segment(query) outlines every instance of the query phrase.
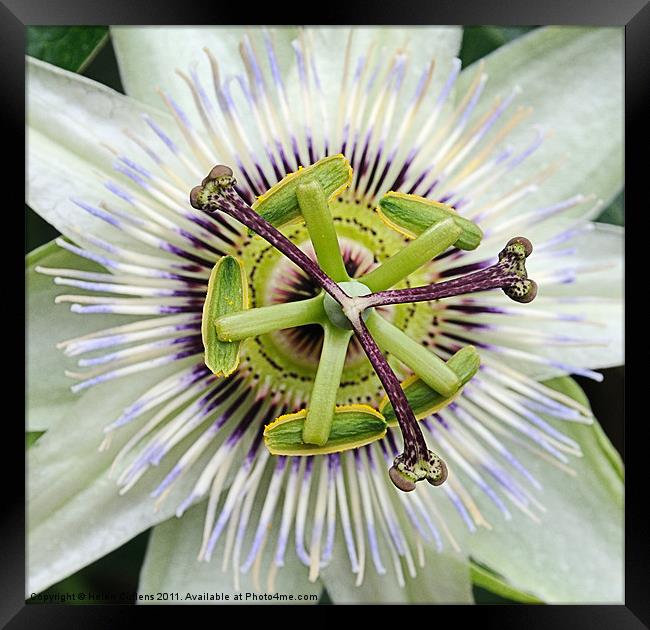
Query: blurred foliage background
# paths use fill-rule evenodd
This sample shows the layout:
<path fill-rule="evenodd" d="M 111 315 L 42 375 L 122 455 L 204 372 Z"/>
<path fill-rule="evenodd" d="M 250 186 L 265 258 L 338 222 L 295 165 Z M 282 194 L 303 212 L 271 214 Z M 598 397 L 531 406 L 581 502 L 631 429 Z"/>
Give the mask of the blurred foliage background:
<path fill-rule="evenodd" d="M 124 92 L 107 26 L 32 26 L 27 28 L 26 50 L 27 54 L 98 81 L 116 90 Z M 144 532 L 118 549 L 47 590 L 49 594 L 83 591 L 88 592 L 133 593 L 137 591 L 139 572 L 144 558 L 149 532 Z M 596 416 L 616 448 L 623 456 L 623 391 L 624 367 L 601 370 L 606 378 L 601 385 L 580 377 L 576 379 L 588 396 Z M 463 67 L 467 66 L 501 46 L 535 28 L 535 26 L 511 27 L 485 26 L 465 26 L 460 54 Z M 524 594 L 509 590 L 498 578 L 479 566 L 473 567 L 474 593 L 477 604 L 507 604 L 536 601 Z M 25 226 L 25 253 L 57 237 L 58 232 L 26 205 Z M 624 196 L 622 192 L 599 216 L 598 221 L 624 226 Z M 27 433 L 26 448 L 37 440 L 41 433 Z M 332 603 L 325 592 L 321 604 Z"/>

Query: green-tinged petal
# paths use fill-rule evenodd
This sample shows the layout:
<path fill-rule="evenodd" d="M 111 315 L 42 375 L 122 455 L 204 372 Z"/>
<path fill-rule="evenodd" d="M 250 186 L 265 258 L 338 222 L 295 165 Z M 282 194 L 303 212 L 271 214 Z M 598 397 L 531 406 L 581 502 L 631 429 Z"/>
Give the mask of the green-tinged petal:
<path fill-rule="evenodd" d="M 223 543 L 218 544 L 210 562 L 199 562 L 197 558 L 202 541 L 206 505 L 205 501 L 189 510 L 180 519 L 172 518 L 154 528 L 148 546 L 138 588 L 140 598 L 137 603 L 206 604 L 236 603 L 295 604 L 314 604 L 318 601 L 297 600 L 297 596 L 320 596 L 323 586 L 321 581 L 309 582 L 308 569 L 298 562 L 291 544 L 286 555 L 286 565 L 275 574 L 274 591 L 268 590 L 267 573 L 266 567 L 258 575 L 255 566 L 248 572 L 239 576 L 239 589 L 242 599 L 235 601 L 234 574 L 231 556 L 227 572 L 222 571 Z M 275 523 L 270 532 L 270 542 L 265 545 L 262 555 L 262 566 L 267 567 L 275 550 L 275 540 L 274 531 L 278 531 L 279 523 Z M 149 601 L 146 597 L 161 592 L 179 593 L 179 601 Z M 228 601 L 197 600 L 187 595 L 205 595 L 206 593 L 228 595 Z M 252 509 L 251 522 L 255 522 L 259 515 L 259 510 Z M 293 595 L 293 601 L 286 601 L 279 596 Z M 252 594 L 265 597 L 263 601 L 253 599 Z M 279 598 L 272 598 L 275 592 Z"/>
<path fill-rule="evenodd" d="M 170 136 L 175 137 L 174 126 L 169 117 L 87 78 L 28 57 L 27 62 L 27 171 L 27 203 L 41 216 L 64 234 L 74 238 L 73 226 L 83 232 L 90 231 L 99 236 L 108 235 L 111 241 L 134 242 L 108 224 L 86 212 L 73 203 L 72 198 L 92 204 L 111 196 L 103 186 L 107 180 L 128 181 L 112 168 L 117 156 L 105 145 L 120 153 L 132 154 L 134 145 L 123 132 L 124 127 L 148 139 L 152 133 L 140 115 L 147 113 L 166 129 Z"/>
<path fill-rule="evenodd" d="M 189 492 L 196 476 L 189 474 L 177 481 L 159 511 L 154 510 L 155 500 L 149 496 L 181 454 L 197 436 L 197 430 L 171 451 L 159 467 L 148 473 L 125 495 L 120 496 L 115 480 L 108 477 L 109 468 L 118 450 L 133 434 L 137 427 L 126 426 L 116 432 L 108 449 L 99 452 L 98 448 L 106 436 L 103 427 L 116 419 L 117 414 L 147 389 L 175 371 L 192 364 L 193 358 L 169 367 L 142 373 L 136 378 L 121 379 L 93 387 L 86 395 L 68 409 L 28 451 L 27 532 L 28 579 L 27 592 L 39 592 L 122 545 L 136 535 L 173 514 L 178 504 Z M 207 453 L 194 465 L 200 471 L 211 453 Z"/>
<path fill-rule="evenodd" d="M 64 304 L 54 305 L 55 296 L 66 292 L 66 288 L 55 284 L 52 277 L 37 273 L 34 269 L 38 266 L 53 268 L 72 268 L 93 271 L 103 271 L 100 267 L 62 249 L 51 242 L 30 254 L 26 261 L 26 377 L 27 381 L 26 398 L 26 428 L 31 431 L 45 430 L 87 394 L 73 394 L 69 388 L 75 382 L 64 374 L 65 369 L 74 367 L 74 360 L 65 358 L 62 350 L 55 346 L 59 342 L 109 327 L 129 323 L 134 318 L 100 314 L 84 316 L 70 312 L 69 306 Z"/>
<path fill-rule="evenodd" d="M 552 249 L 548 254 L 536 256 L 535 252 L 526 260 L 530 277 L 534 278 L 546 273 L 553 272 L 572 264 L 576 265 L 575 282 L 569 283 L 548 283 L 544 293 L 539 292 L 538 295 L 569 296 L 590 296 L 621 300 L 623 296 L 623 259 L 625 231 L 622 227 L 599 223 L 595 223 L 590 229 L 581 234 L 575 236 L 566 245 L 576 251 L 572 257 L 552 257 Z M 557 220 L 552 227 L 558 233 L 567 226 L 567 222 Z M 536 242 L 544 242 L 540 237 Z"/>
<path fill-rule="evenodd" d="M 180 70 L 186 73 L 194 66 L 198 67 L 204 88 L 212 95 L 210 67 L 203 49 L 208 48 L 218 62 L 222 81 L 234 74 L 244 73 L 244 67 L 239 50 L 241 39 L 251 30 L 241 27 L 111 27 L 110 31 L 120 71 L 123 86 L 127 94 L 154 107 L 165 108 L 157 90 L 169 92 L 191 118 L 195 119 L 195 107 L 192 95 L 175 71 Z M 297 34 L 296 28 L 280 28 L 275 33 L 280 70 L 286 71 L 289 65 L 294 63 L 292 50 L 289 43 Z M 264 54 L 263 48 L 258 50 L 258 54 Z"/>
<path fill-rule="evenodd" d="M 264 72 L 270 71 L 265 45 L 260 36 L 262 29 L 226 27 L 111 27 L 111 34 L 125 91 L 133 97 L 157 107 L 163 106 L 156 92 L 157 87 L 169 92 L 194 120 L 195 108 L 191 95 L 175 72 L 176 68 L 186 72 L 195 64 L 206 89 L 211 81 L 209 66 L 202 48 L 207 47 L 213 54 L 219 65 L 222 80 L 232 75 L 242 74 L 246 71 L 240 55 L 240 43 L 246 34 L 250 35 L 257 57 Z M 405 48 L 413 60 L 415 69 L 420 71 L 435 57 L 437 64 L 435 82 L 443 81 L 451 58 L 458 54 L 463 30 L 457 27 L 400 28 L 355 28 L 351 53 L 351 65 L 375 42 L 374 54 L 392 54 L 396 48 Z M 302 36 L 313 45 L 315 63 L 324 93 L 326 109 L 331 126 L 337 118 L 339 91 L 331 88 L 340 86 L 344 70 L 344 57 L 349 35 L 348 28 L 306 28 Z M 291 43 L 301 36 L 297 28 L 272 28 L 272 37 L 278 65 L 288 91 L 288 102 L 293 105 L 291 113 L 297 129 L 302 129 L 302 112 L 296 60 Z M 412 93 L 420 72 L 415 72 L 406 78 L 405 93 Z M 242 96 L 235 89 L 235 98 Z"/>
<path fill-rule="evenodd" d="M 521 105 L 533 107 L 532 115 L 508 137 L 508 142 L 522 147 L 533 139 L 531 124 L 539 124 L 553 132 L 536 152 L 514 171 L 523 181 L 545 166 L 566 155 L 557 173 L 544 183 L 538 192 L 525 200 L 525 206 L 550 204 L 580 192 L 593 193 L 607 203 L 620 191 L 623 179 L 623 28 L 549 27 L 538 29 L 505 45 L 484 58 L 488 80 L 478 111 L 485 111 L 497 95 L 505 96 L 517 85 L 523 90 L 517 101 Z M 476 72 L 477 63 L 462 72 L 456 94 L 459 99 Z M 511 178 L 496 184 L 494 197 L 512 187 Z"/>
<path fill-rule="evenodd" d="M 351 41 L 349 29 L 337 27 L 333 28 L 322 27 L 306 29 L 306 35 L 313 43 L 316 63 L 324 93 L 329 129 L 333 129 L 338 117 L 340 89 L 345 72 L 344 67 L 345 52 L 350 41 L 350 57 L 347 78 L 349 86 L 357 63 L 363 59 L 369 60 L 366 80 L 370 77 L 377 61 L 382 60 L 382 70 L 395 60 L 400 53 L 405 53 L 404 59 L 407 65 L 401 92 L 403 96 L 396 102 L 395 117 L 399 120 L 409 104 L 421 76 L 431 63 L 436 62 L 430 89 L 423 103 L 423 108 L 432 107 L 438 92 L 450 70 L 452 59 L 459 53 L 462 36 L 462 28 L 454 26 L 444 27 L 394 27 L 353 27 Z M 296 84 L 295 97 L 300 98 L 297 70 L 293 67 L 289 78 Z"/>
<path fill-rule="evenodd" d="M 424 547 L 425 565 L 416 567 L 417 574 L 414 578 L 406 574 L 404 587 L 400 586 L 390 566 L 388 575 L 378 575 L 368 559 L 363 582 L 361 586 L 356 585 L 357 576 L 350 571 L 349 559 L 343 553 L 344 543 L 340 536 L 337 542 L 337 551 L 331 565 L 324 569 L 321 577 L 333 602 L 337 604 L 355 603 L 368 604 L 406 604 L 410 603 L 435 604 L 468 604 L 473 603 L 469 565 L 467 560 L 462 554 L 449 549 L 438 553 L 430 547 Z M 390 556 L 385 544 L 380 544 L 381 552 L 385 562 L 390 564 Z M 407 522 L 404 527 L 411 527 Z"/>
<path fill-rule="evenodd" d="M 565 422 L 561 428 L 566 435 L 578 441 L 584 454 L 584 458 L 572 460 L 571 466 L 577 474 L 573 477 L 515 445 L 510 445 L 513 453 L 544 486 L 538 497 L 547 510 L 541 517 L 541 523 L 535 523 L 522 514 L 514 513 L 511 521 L 504 521 L 497 513 L 486 515 L 492 518 L 493 531 L 481 530 L 468 539 L 467 544 L 472 556 L 498 574 L 514 587 L 550 603 L 623 603 L 623 487 L 620 459 L 596 422 L 593 426 Z M 588 406 L 588 400 L 577 384 L 568 377 L 546 382 L 555 389 L 568 395 Z"/>

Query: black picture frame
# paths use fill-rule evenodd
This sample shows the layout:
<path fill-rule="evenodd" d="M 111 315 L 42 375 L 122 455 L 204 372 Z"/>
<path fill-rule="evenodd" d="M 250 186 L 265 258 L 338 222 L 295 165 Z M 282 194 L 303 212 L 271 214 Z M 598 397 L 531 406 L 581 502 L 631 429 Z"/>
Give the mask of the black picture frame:
<path fill-rule="evenodd" d="M 302 10 L 283 11 L 277 3 L 253 10 L 257 23 L 281 23 L 346 24 L 485 24 L 512 25 L 569 24 L 625 27 L 626 205 L 644 211 L 648 201 L 639 199 L 644 180 L 647 149 L 643 146 L 650 67 L 650 8 L 645 0 L 547 0 L 543 3 L 518 0 L 485 1 L 457 0 L 401 0 L 398 5 L 351 2 L 328 6 L 314 18 L 308 18 Z M 84 0 L 4 0 L 0 5 L 0 24 L 2 48 L 3 102 L 2 112 L 10 134 L 6 134 L 5 192 L 14 192 L 24 172 L 24 159 L 20 158 L 24 149 L 25 29 L 30 25 L 242 24 L 242 11 L 238 6 L 192 0 L 144 2 L 138 0 L 99 2 Z M 626 528 L 625 605 L 615 606 L 512 606 L 454 607 L 454 624 L 476 621 L 484 627 L 604 629 L 648 628 L 650 623 L 648 519 L 643 508 L 646 501 L 646 445 L 639 427 L 646 423 L 647 414 L 630 416 L 638 377 L 628 368 L 625 391 Z M 13 431 L 4 448 L 4 496 L 0 536 L 2 576 L 0 626 L 8 628 L 114 628 L 140 613 L 138 607 L 102 606 L 77 607 L 25 606 L 25 488 L 18 481 L 24 468 L 23 429 L 15 414 L 5 413 L 5 427 Z M 21 355 L 20 335 L 8 334 L 4 348 L 9 358 Z M 4 217 L 17 216 L 22 199 L 11 205 L 7 197 Z M 22 252 L 10 257 L 12 271 L 22 265 Z M 634 239 L 641 236 L 632 229 L 625 251 L 634 251 Z M 15 304 L 20 304 L 24 285 L 17 279 Z M 5 234 L 5 242 L 18 250 L 20 243 Z M 626 275 L 626 289 L 635 288 L 629 269 Z M 11 391 L 19 396 L 20 371 L 13 366 L 19 381 Z M 633 339 L 630 333 L 629 308 L 626 317 L 626 338 Z M 6 457 L 9 452 L 18 453 L 15 462 Z M 439 625 L 439 612 L 430 621 Z M 166 618 L 175 613 L 165 608 Z"/>

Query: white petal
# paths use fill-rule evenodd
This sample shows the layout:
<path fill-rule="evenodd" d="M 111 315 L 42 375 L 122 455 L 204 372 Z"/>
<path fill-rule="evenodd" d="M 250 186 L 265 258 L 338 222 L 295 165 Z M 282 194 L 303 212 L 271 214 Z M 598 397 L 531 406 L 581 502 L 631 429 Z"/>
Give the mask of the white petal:
<path fill-rule="evenodd" d="M 406 574 L 404 587 L 400 587 L 394 574 L 378 576 L 373 567 L 367 567 L 363 584 L 356 587 L 356 575 L 350 572 L 349 560 L 341 552 L 343 541 L 339 540 L 339 550 L 330 566 L 323 571 L 322 577 L 330 597 L 337 604 L 353 603 L 370 604 L 464 604 L 473 603 L 469 564 L 465 555 L 448 550 L 438 554 L 425 546 L 426 562 L 424 567 L 417 566 L 417 576 L 413 578 Z"/>
<path fill-rule="evenodd" d="M 337 544 L 331 565 L 323 570 L 321 576 L 333 603 L 405 603 L 456 604 L 473 602 L 467 547 L 467 541 L 471 534 L 451 502 L 440 489 L 420 486 L 412 494 L 402 495 L 394 490 L 385 471 L 380 470 L 380 477 L 387 485 L 387 496 L 396 498 L 410 506 L 413 515 L 429 536 L 428 542 L 423 540 L 402 506 L 396 507 L 395 514 L 397 525 L 405 535 L 404 543 L 412 558 L 416 577 L 411 577 L 409 564 L 403 556 L 399 558 L 404 585 L 400 585 L 395 569 L 396 550 L 389 548 L 387 535 L 380 526 L 377 538 L 379 552 L 387 572 L 378 576 L 368 546 L 366 550 L 365 566 L 362 585 L 357 585 L 357 575 L 350 572 L 350 560 L 346 552 L 341 531 L 337 531 Z M 438 531 L 441 546 L 438 550 L 415 502 L 415 495 L 419 496 L 420 506 L 429 514 L 430 522 Z"/>
<path fill-rule="evenodd" d="M 162 106 L 156 88 L 169 91 L 191 116 L 195 112 L 191 96 L 175 72 L 176 68 L 185 71 L 197 62 L 205 71 L 204 77 L 209 77 L 203 47 L 209 48 L 217 59 L 224 77 L 244 73 L 244 68 L 239 52 L 239 45 L 245 34 L 253 35 L 256 40 L 256 49 L 260 59 L 265 59 L 265 52 L 259 36 L 261 29 L 224 27 L 197 28 L 125 27 L 111 27 L 111 34 L 125 91 L 139 100 L 157 107 Z M 379 46 L 386 45 L 392 50 L 405 45 L 417 60 L 420 68 L 435 58 L 443 67 L 458 53 L 463 32 L 459 27 L 414 28 L 354 28 L 354 44 L 356 53 L 365 52 L 371 41 L 377 41 Z M 343 61 L 349 30 L 344 28 L 312 28 L 307 30 L 313 40 L 320 80 L 334 104 L 339 95 L 336 88 L 341 82 Z M 290 43 L 299 35 L 296 28 L 275 28 L 273 33 L 279 66 L 285 80 L 289 69 L 293 70 L 291 78 L 296 79 L 294 54 Z"/>
<path fill-rule="evenodd" d="M 351 42 L 347 84 L 343 83 L 345 61 L 351 30 L 342 28 L 309 28 L 301 31 L 291 28 L 277 28 L 263 35 L 262 29 L 178 28 L 112 28 L 113 39 L 126 91 L 147 103 L 159 106 L 159 97 L 155 92 L 157 87 L 171 94 L 198 130 L 202 126 L 191 92 L 174 70 L 179 69 L 185 72 L 195 67 L 203 87 L 215 110 L 216 125 L 226 129 L 224 140 L 232 142 L 238 154 L 247 152 L 235 138 L 237 133 L 214 104 L 211 70 L 203 49 L 208 48 L 217 60 L 222 84 L 233 78 L 244 79 L 248 75 L 240 53 L 240 44 L 245 40 L 255 53 L 269 92 L 269 110 L 277 110 L 275 116 L 280 126 L 269 131 L 269 138 L 257 126 L 257 119 L 236 81 L 232 85 L 232 95 L 238 114 L 238 127 L 244 130 L 252 158 L 263 163 L 266 152 L 278 140 L 285 142 L 284 152 L 292 155 L 293 149 L 286 145 L 290 134 L 296 136 L 298 144 L 306 152 L 304 134 L 312 135 L 318 152 L 322 135 L 326 136 L 331 150 L 337 150 L 341 132 L 334 127 L 344 123 L 339 118 L 341 97 L 349 102 L 353 95 L 352 78 L 358 60 L 372 50 L 364 83 L 375 73 L 374 86 L 385 79 L 398 51 L 407 51 L 406 73 L 392 119 L 397 122 L 410 103 L 416 84 L 433 59 L 437 61 L 433 85 L 440 85 L 444 80 L 453 56 L 459 51 L 462 32 L 457 27 L 415 28 L 354 28 Z M 272 74 L 265 38 L 270 34 L 286 97 L 287 121 L 278 95 L 279 81 Z M 306 60 L 309 88 L 300 81 L 297 58 L 293 48 L 293 44 L 304 44 L 314 53 Z M 313 66 L 318 74 L 320 89 L 314 85 Z M 435 98 L 436 87 L 429 90 L 429 98 Z M 371 100 L 364 111 L 367 118 L 372 105 Z M 311 110 L 308 115 L 305 109 L 305 100 Z M 281 131 L 286 123 L 291 129 Z"/>
<path fill-rule="evenodd" d="M 65 288 L 55 284 L 52 277 L 37 273 L 34 267 L 67 268 L 97 271 L 99 267 L 58 247 L 52 242 L 29 255 L 27 262 L 26 279 L 27 344 L 27 363 L 26 428 L 30 431 L 44 431 L 87 395 L 87 391 L 82 395 L 72 393 L 69 388 L 74 382 L 63 373 L 74 366 L 71 360 L 66 360 L 62 350 L 55 346 L 59 342 L 109 327 L 129 323 L 133 318 L 100 314 L 84 316 L 70 312 L 69 305 L 54 303 L 55 296 L 65 292 Z"/>
<path fill-rule="evenodd" d="M 623 28 L 596 28 L 549 27 L 536 30 L 500 48 L 484 59 L 489 77 L 481 102 L 481 109 L 486 110 L 495 95 L 506 95 L 516 85 L 523 90 L 516 102 L 534 107 L 532 115 L 513 132 L 509 139 L 515 145 L 522 145 L 532 138 L 530 126 L 537 123 L 554 132 L 515 172 L 522 181 L 544 166 L 568 154 L 559 171 L 543 184 L 539 192 L 527 200 L 527 208 L 556 202 L 579 192 L 593 193 L 607 203 L 618 193 L 622 186 L 623 164 Z M 462 72 L 457 95 L 463 95 L 463 89 L 474 76 L 478 64 L 474 64 Z M 513 184 L 504 182 L 497 183 L 496 191 L 504 191 Z"/>
<path fill-rule="evenodd" d="M 188 363 L 184 362 L 168 368 L 142 373 L 138 377 L 96 386 L 58 419 L 28 452 L 28 566 L 27 593 L 39 592 L 115 549 L 151 526 L 167 519 L 186 495 L 195 479 L 190 475 L 180 479 L 159 511 L 154 511 L 154 500 L 149 495 L 197 433 L 192 434 L 169 453 L 159 468 L 149 472 L 125 496 L 119 496 L 116 482 L 108 477 L 108 471 L 116 453 L 137 427 L 126 427 L 116 433 L 109 449 L 98 453 L 98 448 L 105 436 L 102 428 L 115 419 L 114 409 L 122 409 L 150 386 Z M 202 469 L 200 460 L 196 469 Z"/>
<path fill-rule="evenodd" d="M 551 260 L 547 257 L 535 259 L 535 253 L 530 257 L 529 272 L 532 278 L 540 277 L 538 299 L 530 306 L 568 316 L 577 315 L 594 324 L 567 322 L 547 323 L 535 322 L 535 327 L 540 331 L 557 335 L 596 340 L 596 345 L 585 346 L 539 347 L 535 350 L 542 355 L 570 365 L 597 370 L 624 364 L 623 328 L 624 324 L 624 309 L 622 292 L 624 283 L 623 260 L 624 230 L 617 226 L 594 223 L 594 229 L 573 239 L 565 245 L 576 248 L 576 255 Z M 544 286 L 542 273 L 559 272 L 575 265 L 575 282 L 567 284 L 552 284 Z M 534 372 L 537 379 L 561 375 L 561 371 L 551 369 Z M 525 305 L 520 309 L 525 318 Z"/>
<path fill-rule="evenodd" d="M 382 62 L 379 78 L 388 67 L 390 62 L 397 51 L 406 53 L 408 61 L 400 98 L 396 106 L 395 119 L 400 120 L 399 114 L 406 109 L 421 74 L 434 59 L 436 65 L 432 87 L 429 92 L 434 98 L 437 94 L 437 89 L 445 80 L 452 58 L 458 55 L 462 39 L 462 29 L 458 27 L 354 27 L 352 31 L 350 62 L 351 66 L 349 72 L 353 72 L 358 56 L 365 55 L 373 46 L 374 62 L 382 58 Z M 340 96 L 339 87 L 342 81 L 345 52 L 351 32 L 344 28 L 320 28 L 308 29 L 314 44 L 315 56 L 331 120 L 335 120 Z M 289 77 L 297 81 L 295 69 Z"/>
<path fill-rule="evenodd" d="M 570 464 L 578 475 L 572 477 L 516 446 L 512 447 L 513 452 L 543 486 L 543 491 L 536 496 L 548 508 L 539 525 L 516 512 L 511 521 L 505 521 L 497 515 L 486 514 L 492 518 L 493 532 L 482 530 L 467 540 L 472 556 L 501 575 L 513 586 L 530 593 L 549 603 L 623 603 L 623 489 L 620 459 L 598 425 L 591 426 L 566 422 L 562 427 L 563 432 L 580 443 L 584 457 Z M 569 378 L 554 382 L 559 390 L 578 399 L 583 404 L 588 404 L 586 397 Z"/>
<path fill-rule="evenodd" d="M 28 167 L 27 202 L 33 209 L 66 236 L 73 225 L 98 235 L 109 233 L 112 241 L 127 239 L 105 223 L 83 211 L 72 202 L 71 197 L 93 203 L 111 197 L 104 187 L 106 179 L 119 179 L 113 167 L 116 156 L 102 144 L 107 144 L 117 151 L 133 155 L 135 144 L 123 134 L 124 127 L 144 137 L 150 137 L 151 132 L 142 118 L 143 112 L 151 115 L 174 139 L 177 135 L 171 118 L 87 78 L 28 57 L 27 62 L 27 161 Z"/>
<path fill-rule="evenodd" d="M 111 27 L 111 35 L 123 85 L 126 93 L 142 102 L 158 108 L 163 108 L 162 100 L 157 92 L 158 89 L 170 93 L 189 116 L 194 117 L 195 107 L 191 94 L 175 70 L 186 72 L 195 64 L 200 64 L 206 89 L 210 86 L 210 70 L 203 48 L 208 48 L 218 61 L 222 78 L 245 72 L 239 51 L 239 43 L 250 29 L 239 27 Z M 297 34 L 296 28 L 277 28 L 276 38 L 280 67 L 286 71 L 288 64 L 293 63 L 293 54 L 289 43 Z"/>
<path fill-rule="evenodd" d="M 526 260 L 527 275 L 538 283 L 538 297 L 530 304 L 519 305 L 507 299 L 500 290 L 474 295 L 476 303 L 507 309 L 517 315 L 480 315 L 480 321 L 497 326 L 528 329 L 534 334 L 564 337 L 560 344 L 532 343 L 522 342 L 515 334 L 479 329 L 472 334 L 476 340 L 527 351 L 550 360 L 581 368 L 598 369 L 620 365 L 624 362 L 623 347 L 623 229 L 617 226 L 595 223 L 587 230 L 546 250 L 542 245 L 574 224 L 565 219 L 553 219 L 523 232 L 533 242 L 533 254 Z M 508 356 L 502 359 L 510 366 L 538 380 L 566 374 L 565 370 Z M 462 258 L 460 264 L 491 259 L 512 234 L 508 234 Z M 570 343 L 568 337 L 587 341 L 592 340 L 594 344 Z M 541 311 L 553 319 L 544 319 L 528 313 Z M 551 254 L 567 248 L 573 249 L 573 253 Z"/>
<path fill-rule="evenodd" d="M 216 552 L 210 562 L 199 562 L 197 558 L 202 539 L 206 504 L 202 503 L 188 510 L 180 519 L 172 518 L 154 528 L 149 542 L 138 589 L 140 597 L 159 592 L 179 592 L 180 600 L 166 603 L 222 603 L 309 604 L 317 601 L 296 601 L 297 595 L 321 595 L 323 586 L 319 579 L 313 583 L 308 581 L 308 569 L 299 563 L 293 552 L 287 553 L 286 564 L 275 576 L 275 592 L 279 595 L 293 595 L 294 601 L 290 602 L 272 599 L 266 601 L 252 600 L 250 594 L 266 595 L 266 568 L 262 569 L 258 586 L 254 580 L 255 568 L 240 577 L 240 591 L 243 596 L 241 602 L 235 600 L 232 563 L 226 572 L 222 571 L 222 555 Z M 229 595 L 229 601 L 197 601 L 185 596 L 189 594 L 197 595 L 206 593 Z M 264 568 L 272 556 L 275 548 L 266 544 L 262 562 Z M 143 599 L 138 602 L 158 604 L 163 602 Z"/>

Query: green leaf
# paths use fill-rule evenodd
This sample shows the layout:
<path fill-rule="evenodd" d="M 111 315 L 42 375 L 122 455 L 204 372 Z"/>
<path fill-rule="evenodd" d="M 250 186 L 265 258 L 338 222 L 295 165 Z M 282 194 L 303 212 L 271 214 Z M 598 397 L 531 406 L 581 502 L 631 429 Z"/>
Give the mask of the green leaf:
<path fill-rule="evenodd" d="M 49 224 L 30 208 L 25 204 L 25 254 L 61 235 L 59 231 Z"/>
<path fill-rule="evenodd" d="M 459 55 L 462 62 L 462 67 L 465 67 L 490 53 L 505 44 L 525 34 L 536 27 L 531 26 L 517 27 L 473 26 L 466 26 L 463 30 L 463 36 L 461 49 Z"/>
<path fill-rule="evenodd" d="M 514 454 L 543 485 L 543 490 L 536 496 L 546 508 L 539 523 L 535 523 L 522 514 L 515 513 L 510 521 L 504 521 L 496 511 L 491 519 L 493 530 L 478 532 L 466 540 L 472 557 L 498 575 L 511 586 L 549 603 L 623 603 L 623 487 L 621 460 L 595 421 L 593 426 L 566 422 L 561 425 L 562 432 L 580 443 L 584 457 L 570 461 L 576 477 L 552 466 L 527 450 L 508 444 Z M 549 380 L 546 384 L 587 406 L 589 401 L 574 380 L 566 377 Z"/>
<path fill-rule="evenodd" d="M 84 69 L 107 42 L 109 35 L 107 26 L 27 26 L 27 54 L 70 71 L 81 73 Z"/>
<path fill-rule="evenodd" d="M 596 220 L 600 222 L 621 226 L 625 225 L 624 193 L 622 192 L 615 197 L 608 207 L 605 208 Z"/>
<path fill-rule="evenodd" d="M 25 434 L 26 449 L 32 446 L 46 431 L 32 431 L 34 432 L 27 431 Z"/>
<path fill-rule="evenodd" d="M 541 600 L 529 594 L 514 588 L 497 575 L 486 568 L 475 562 L 470 562 L 470 568 L 471 578 L 474 586 L 478 586 L 505 599 L 517 602 L 526 603 L 543 603 Z"/>

